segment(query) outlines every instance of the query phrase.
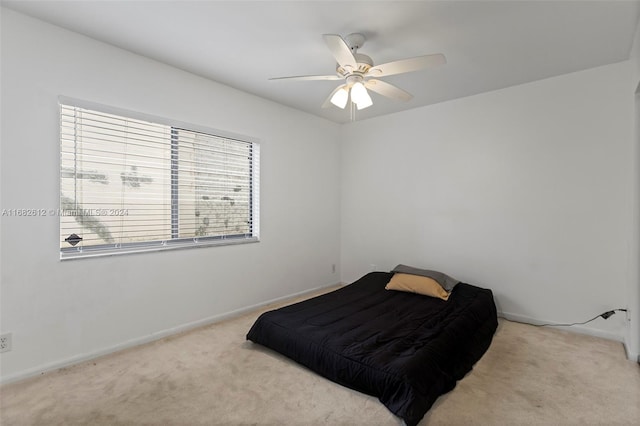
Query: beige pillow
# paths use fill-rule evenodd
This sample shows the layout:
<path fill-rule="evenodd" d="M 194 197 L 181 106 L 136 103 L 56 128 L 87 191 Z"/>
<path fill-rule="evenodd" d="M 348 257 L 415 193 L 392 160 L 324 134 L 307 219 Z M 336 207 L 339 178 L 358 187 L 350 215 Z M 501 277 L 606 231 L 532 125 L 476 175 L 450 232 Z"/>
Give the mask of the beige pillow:
<path fill-rule="evenodd" d="M 394 290 L 415 293 L 438 298 L 445 300 L 448 300 L 449 294 L 438 282 L 431 278 L 422 276 L 400 273 L 395 273 L 385 288 L 388 290 Z"/>

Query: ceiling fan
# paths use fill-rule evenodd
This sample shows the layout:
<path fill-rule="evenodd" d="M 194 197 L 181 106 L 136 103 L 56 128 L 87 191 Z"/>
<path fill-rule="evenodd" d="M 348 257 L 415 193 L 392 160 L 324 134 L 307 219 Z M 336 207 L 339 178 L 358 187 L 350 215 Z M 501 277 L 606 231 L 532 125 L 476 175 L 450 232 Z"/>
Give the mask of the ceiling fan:
<path fill-rule="evenodd" d="M 357 52 L 365 42 L 365 36 L 359 33 L 352 33 L 343 39 L 340 35 L 332 34 L 324 34 L 323 39 L 337 62 L 336 75 L 314 75 L 271 78 L 271 80 L 345 80 L 345 83 L 337 87 L 324 102 L 322 107 L 327 108 L 332 104 L 340 108 L 344 109 L 350 97 L 352 103 L 360 110 L 371 106 L 373 103 L 367 89 L 390 98 L 405 101 L 410 100 L 413 96 L 409 93 L 391 84 L 376 78 L 415 71 L 447 63 L 444 54 L 432 54 L 405 59 L 374 66 L 373 60 L 369 56 Z"/>

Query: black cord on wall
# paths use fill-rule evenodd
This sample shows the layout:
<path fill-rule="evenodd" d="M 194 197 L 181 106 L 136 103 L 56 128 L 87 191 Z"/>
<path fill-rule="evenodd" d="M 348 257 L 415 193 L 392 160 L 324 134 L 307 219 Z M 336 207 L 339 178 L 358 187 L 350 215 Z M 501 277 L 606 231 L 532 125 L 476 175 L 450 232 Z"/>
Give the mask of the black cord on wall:
<path fill-rule="evenodd" d="M 557 323 L 535 324 L 527 322 L 514 320 L 505 318 L 507 321 L 526 324 L 535 326 L 539 327 L 550 326 L 562 326 L 566 327 L 576 325 L 583 325 L 595 320 L 601 316 L 605 320 L 612 316 L 617 312 L 627 312 L 627 309 L 622 308 L 618 308 L 613 310 L 607 311 L 585 321 L 581 322 L 568 323 L 564 324 Z"/>

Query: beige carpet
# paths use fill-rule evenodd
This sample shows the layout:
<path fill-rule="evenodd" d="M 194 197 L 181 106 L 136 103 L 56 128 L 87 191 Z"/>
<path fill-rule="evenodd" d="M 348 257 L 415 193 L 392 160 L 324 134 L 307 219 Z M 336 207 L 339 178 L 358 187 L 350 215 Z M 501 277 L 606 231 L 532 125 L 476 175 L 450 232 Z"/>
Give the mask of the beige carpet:
<path fill-rule="evenodd" d="M 246 341 L 244 336 L 260 311 L 196 330 L 0 388 L 2 426 L 19 425 L 396 425 L 403 423 L 374 398 L 350 390 L 326 380 L 275 353 Z M 501 321 L 490 350 L 453 391 L 441 397 L 419 425 L 640 425 L 640 369 L 637 363 L 626 360 L 621 343 L 556 330 Z"/>

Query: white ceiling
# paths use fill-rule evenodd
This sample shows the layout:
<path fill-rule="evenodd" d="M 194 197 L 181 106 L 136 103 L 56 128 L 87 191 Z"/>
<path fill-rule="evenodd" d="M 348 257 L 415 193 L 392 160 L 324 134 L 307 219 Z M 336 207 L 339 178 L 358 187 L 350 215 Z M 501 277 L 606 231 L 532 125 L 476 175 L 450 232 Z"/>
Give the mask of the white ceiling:
<path fill-rule="evenodd" d="M 348 122 L 350 112 L 333 107 L 322 110 L 321 105 L 339 81 L 268 81 L 271 77 L 335 73 L 335 60 L 322 40 L 322 34 L 332 33 L 344 36 L 353 32 L 363 33 L 368 39 L 360 52 L 371 56 L 376 64 L 432 53 L 444 53 L 448 61 L 446 65 L 428 70 L 383 78 L 415 95 L 407 104 L 372 94 L 374 106 L 358 112 L 357 119 L 363 119 L 471 95 L 628 59 L 640 12 L 640 1 L 362 1 L 21 1 L 0 1 L 4 6 L 253 94 L 338 122 Z"/>

